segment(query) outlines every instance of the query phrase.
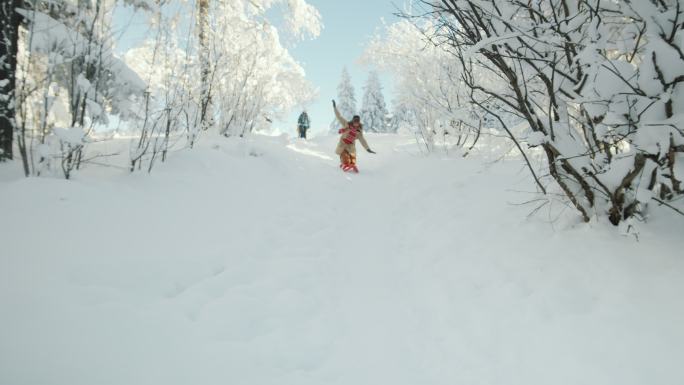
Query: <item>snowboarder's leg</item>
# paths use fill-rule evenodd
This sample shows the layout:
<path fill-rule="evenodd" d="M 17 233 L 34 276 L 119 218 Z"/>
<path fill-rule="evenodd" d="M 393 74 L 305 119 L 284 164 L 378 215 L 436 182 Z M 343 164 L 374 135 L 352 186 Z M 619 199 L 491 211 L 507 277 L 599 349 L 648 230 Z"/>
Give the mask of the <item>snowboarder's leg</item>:
<path fill-rule="evenodd" d="M 344 150 L 340 155 L 340 162 L 342 166 L 347 165 L 349 162 L 349 154 L 347 150 Z"/>
<path fill-rule="evenodd" d="M 350 166 L 350 170 L 357 173 L 359 172 L 357 167 L 356 164 L 356 154 L 350 154 L 349 156 L 350 160 L 349 162 Z"/>
<path fill-rule="evenodd" d="M 340 166 L 344 171 L 348 171 L 351 167 L 351 154 L 345 149 L 340 155 L 340 162 L 341 162 Z"/>

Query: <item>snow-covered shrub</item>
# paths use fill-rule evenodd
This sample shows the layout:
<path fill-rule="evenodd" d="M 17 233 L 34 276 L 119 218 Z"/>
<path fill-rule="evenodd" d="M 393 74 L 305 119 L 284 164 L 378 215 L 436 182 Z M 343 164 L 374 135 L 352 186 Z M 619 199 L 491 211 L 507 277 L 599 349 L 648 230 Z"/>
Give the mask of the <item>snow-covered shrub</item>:
<path fill-rule="evenodd" d="M 392 121 L 393 132 L 404 128 L 413 131 L 426 150 L 431 152 L 435 147 L 435 143 L 443 142 L 446 147 L 452 146 L 472 148 L 479 137 L 481 114 L 474 110 L 467 101 L 467 94 L 460 78 L 461 67 L 456 64 L 452 55 L 440 47 L 429 42 L 428 36 L 435 33 L 437 25 L 431 20 L 426 19 L 418 20 L 414 19 L 410 22 L 405 20 L 386 26 L 384 33 L 375 37 L 367 46 L 362 59 L 366 63 L 390 72 L 396 77 L 396 98 L 393 102 Z"/>
<path fill-rule="evenodd" d="M 149 17 L 153 33 L 144 43 L 126 53 L 126 62 L 140 74 L 148 85 L 143 96 L 134 108 L 137 118 L 134 127 L 139 137 L 131 143 L 131 170 L 143 168 L 141 162 L 148 162 L 146 168 L 150 170 L 158 152 L 163 161 L 170 145 L 193 147 L 200 134 L 205 131 L 226 136 L 243 136 L 255 130 L 267 128 L 274 119 L 284 115 L 294 107 L 304 104 L 316 96 L 316 92 L 306 79 L 303 69 L 282 44 L 278 31 L 269 21 L 267 15 L 273 15 L 272 8 L 279 4 L 286 6 L 283 11 L 285 26 L 295 37 L 317 36 L 321 29 L 320 14 L 304 1 L 278 1 L 268 0 L 217 2 L 199 0 L 195 2 L 164 4 Z M 189 25 L 193 28 L 186 34 L 181 33 L 180 25 Z M 190 18 L 194 11 L 198 20 Z"/>
<path fill-rule="evenodd" d="M 428 28 L 421 28 L 432 48 L 447 53 L 459 67 L 458 78 L 451 79 L 451 88 L 465 89 L 467 98 L 456 105 L 472 104 L 497 120 L 525 157 L 526 149 L 519 145 L 524 141 L 543 151 L 547 172 L 553 183 L 534 175 L 541 191 L 558 188 L 587 222 L 595 214 L 606 214 L 614 225 L 644 213 L 647 203 L 653 199 L 664 201 L 682 194 L 682 153 L 684 146 L 682 123 L 684 68 L 684 24 L 683 3 L 679 0 L 653 0 L 609 2 L 594 0 L 573 1 L 551 0 L 524 2 L 513 0 L 447 0 L 439 2 L 425 1 Z M 515 132 L 505 120 L 511 117 L 524 120 L 528 127 L 527 133 Z"/>
<path fill-rule="evenodd" d="M 211 131 L 226 136 L 243 136 L 251 131 L 266 128 L 274 118 L 282 116 L 295 106 L 305 104 L 315 96 L 316 92 L 306 80 L 303 69 L 282 45 L 278 31 L 269 21 L 266 13 L 280 2 L 288 6 L 284 12 L 286 27 L 297 37 L 318 36 L 321 26 L 319 12 L 304 1 L 240 1 L 227 2 L 195 1 L 199 15 L 187 44 L 181 44 L 186 37 L 166 26 L 187 23 L 192 4 L 163 7 L 153 15 L 151 22 L 156 34 L 126 55 L 126 61 L 141 74 L 148 84 L 149 101 L 141 103 L 137 128 L 141 137 L 132 144 L 131 159 L 134 169 L 136 162 L 149 158 L 147 152 L 155 148 L 151 144 L 155 137 L 186 133 L 188 146 L 192 147 L 201 131 Z"/>
<path fill-rule="evenodd" d="M 98 124 L 107 124 L 109 116 L 128 110 L 128 98 L 143 91 L 144 82 L 113 53 L 111 22 L 111 2 L 54 2 L 37 0 L 33 1 L 23 1 L 17 11 L 24 20 L 17 58 L 17 128 L 16 136 L 26 175 L 35 174 L 54 168 L 44 163 L 52 161 L 46 155 L 54 156 L 54 152 L 43 150 L 51 143 L 62 142 L 60 154 L 64 177 L 69 178 L 73 169 L 80 167 L 81 153 L 87 140 L 77 143 L 59 137 L 55 127 L 73 127 L 70 131 L 83 132 L 85 137 Z"/>
<path fill-rule="evenodd" d="M 163 161 L 172 145 L 192 147 L 202 131 L 208 130 L 228 136 L 239 136 L 268 126 L 273 119 L 284 115 L 293 107 L 303 105 L 316 96 L 316 90 L 306 81 L 303 69 L 281 42 L 279 32 L 269 20 L 277 13 L 286 30 L 298 39 L 318 36 L 322 28 L 319 11 L 304 0 L 238 0 L 226 2 L 203 0 L 174 2 L 147 0 L 103 0 L 79 1 L 13 0 L 12 5 L 0 6 L 0 21 L 12 27 L 14 13 L 23 19 L 20 40 L 17 66 L 4 66 L 9 55 L 0 55 L 0 65 L 16 74 L 17 84 L 0 75 L 0 113 L 10 119 L 0 119 L 0 148 L 10 147 L 15 136 L 27 175 L 56 168 L 46 164 L 55 156 L 51 143 L 65 143 L 65 155 L 84 150 L 87 139 L 78 146 L 55 137 L 54 127 L 80 128 L 88 137 L 97 126 L 108 126 L 112 117 L 138 136 L 132 143 L 130 152 L 131 170 L 144 167 L 150 171 L 158 154 Z M 150 27 L 147 39 L 126 55 L 126 61 L 121 60 L 112 52 L 117 39 L 113 25 L 114 8 L 122 5 L 142 9 Z M 2 27 L 0 34 L 6 37 L 11 28 Z M 63 173 L 71 175 L 71 160 Z M 0 150 L 0 158 L 9 157 L 8 151 Z M 17 95 L 17 102 L 10 101 L 12 93 Z"/>

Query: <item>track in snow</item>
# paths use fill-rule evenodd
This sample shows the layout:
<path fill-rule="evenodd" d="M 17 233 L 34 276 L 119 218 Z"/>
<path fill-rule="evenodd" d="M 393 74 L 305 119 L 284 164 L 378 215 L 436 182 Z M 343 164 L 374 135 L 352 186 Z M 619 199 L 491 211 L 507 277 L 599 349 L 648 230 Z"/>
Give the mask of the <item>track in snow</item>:
<path fill-rule="evenodd" d="M 368 135 L 377 156 L 360 153 L 360 175 L 342 174 L 337 168 L 333 138 L 321 138 L 308 142 L 260 138 L 250 141 L 205 143 L 202 148 L 177 154 L 165 165 L 157 167 L 152 175 L 84 175 L 72 182 L 39 178 L 0 183 L 0 200 L 8 219 L 0 224 L 0 310 L 0 384 L 138 385 L 209 384 L 431 384 L 553 385 L 573 384 L 667 385 L 684 381 L 681 359 L 684 355 L 683 260 L 677 255 L 684 244 L 667 221 L 647 226 L 638 244 L 601 225 L 555 228 L 539 218 L 525 220 L 529 208 L 510 205 L 527 198 L 508 189 L 529 190 L 531 185 L 520 166 L 512 162 L 486 167 L 479 160 L 421 156 L 410 137 Z"/>

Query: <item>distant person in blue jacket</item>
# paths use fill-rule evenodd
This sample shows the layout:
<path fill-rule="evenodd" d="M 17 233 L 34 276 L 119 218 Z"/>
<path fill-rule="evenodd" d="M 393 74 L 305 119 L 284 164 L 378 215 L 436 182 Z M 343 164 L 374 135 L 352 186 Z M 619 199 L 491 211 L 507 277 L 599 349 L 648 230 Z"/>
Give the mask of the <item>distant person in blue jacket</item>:
<path fill-rule="evenodd" d="M 309 117 L 306 111 L 303 111 L 300 115 L 298 119 L 298 133 L 300 138 L 302 138 L 306 139 L 306 133 L 310 126 L 310 122 Z"/>

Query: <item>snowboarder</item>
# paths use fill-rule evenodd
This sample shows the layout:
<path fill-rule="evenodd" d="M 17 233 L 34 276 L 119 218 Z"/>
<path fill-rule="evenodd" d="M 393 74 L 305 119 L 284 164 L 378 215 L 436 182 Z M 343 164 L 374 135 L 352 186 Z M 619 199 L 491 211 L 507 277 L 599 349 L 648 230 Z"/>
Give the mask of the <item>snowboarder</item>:
<path fill-rule="evenodd" d="M 353 172 L 358 173 L 358 169 L 356 165 L 356 151 L 355 142 L 357 138 L 368 153 L 376 154 L 369 146 L 363 135 L 362 129 L 363 127 L 360 121 L 360 117 L 357 115 L 353 116 L 351 123 L 342 117 L 336 106 L 335 100 L 332 100 L 332 102 L 335 114 L 342 127 L 338 132 L 341 134 L 339 142 L 336 149 L 336 154 L 340 156 L 340 168 L 346 172 Z"/>
<path fill-rule="evenodd" d="M 308 115 L 306 111 L 303 111 L 300 115 L 298 119 L 298 133 L 300 138 L 306 139 L 306 133 L 310 126 L 310 121 Z"/>

